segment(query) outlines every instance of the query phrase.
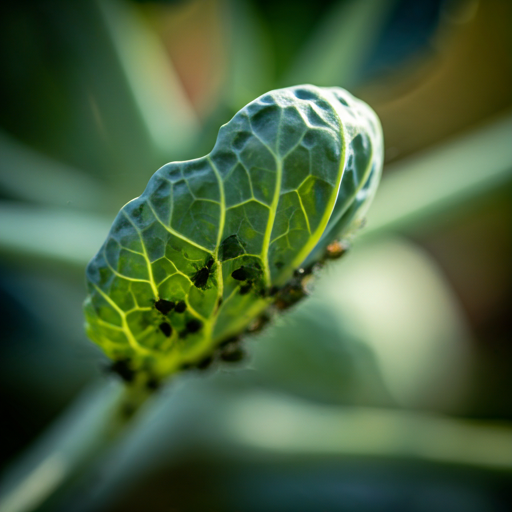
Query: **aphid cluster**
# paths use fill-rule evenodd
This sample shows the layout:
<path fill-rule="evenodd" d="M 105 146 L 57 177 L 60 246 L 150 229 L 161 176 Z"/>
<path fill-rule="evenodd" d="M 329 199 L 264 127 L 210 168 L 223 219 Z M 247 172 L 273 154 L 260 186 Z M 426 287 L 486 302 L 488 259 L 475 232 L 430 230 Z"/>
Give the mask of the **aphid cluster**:
<path fill-rule="evenodd" d="M 211 273 L 214 262 L 214 260 L 211 256 L 207 261 L 205 265 L 201 268 L 193 275 L 192 280 L 195 286 L 198 288 L 204 289 L 206 286 Z"/>
<path fill-rule="evenodd" d="M 126 383 L 129 384 L 133 383 L 139 377 L 139 372 L 134 368 L 131 360 L 127 358 L 116 360 L 107 368 L 109 372 L 114 373 Z M 146 387 L 151 390 L 157 390 L 160 386 L 160 380 L 154 376 L 146 372 L 145 379 L 146 377 L 145 383 Z M 129 418 L 133 412 L 130 408 L 130 404 L 126 404 L 126 409 L 122 412 Z"/>
<path fill-rule="evenodd" d="M 246 353 L 241 344 L 242 336 L 255 334 L 261 331 L 272 319 L 274 315 L 295 305 L 309 294 L 309 286 L 315 272 L 328 260 L 338 259 L 345 254 L 348 249 L 348 243 L 341 241 L 334 241 L 326 247 L 323 257 L 319 261 L 304 268 L 297 269 L 289 281 L 283 286 L 279 287 L 273 286 L 269 289 L 265 290 L 261 283 L 262 270 L 258 263 L 242 265 L 231 272 L 231 277 L 240 283 L 239 292 L 242 296 L 252 290 L 256 291 L 265 296 L 273 299 L 272 304 L 251 323 L 242 334 L 225 340 L 214 349 L 213 353 L 206 356 L 196 363 L 185 363 L 181 366 L 182 370 L 193 368 L 203 370 L 209 368 L 215 360 L 231 363 L 239 362 L 246 357 Z M 163 317 L 158 325 L 158 329 L 168 338 L 173 335 L 173 328 L 167 316 L 173 311 L 181 315 L 188 309 L 185 300 L 173 301 L 160 298 L 154 302 L 154 307 Z M 135 380 L 137 373 L 133 368 L 129 359 L 120 359 L 112 364 L 109 370 L 119 375 L 125 382 L 129 383 Z M 196 288 L 206 289 L 215 261 L 211 256 L 203 266 L 195 272 L 191 279 Z M 198 332 L 203 328 L 203 323 L 196 318 L 190 318 L 185 322 L 184 327 L 178 334 L 181 339 Z M 225 255 L 238 252 L 242 246 L 239 238 L 234 235 L 223 242 Z M 145 387 L 152 390 L 159 388 L 160 381 L 148 373 Z M 222 299 L 218 300 L 217 308 L 222 304 Z M 282 262 L 276 262 L 276 267 L 281 266 Z"/>
<path fill-rule="evenodd" d="M 156 310 L 166 317 L 173 309 L 176 313 L 180 314 L 184 312 L 187 308 L 186 302 L 182 300 L 177 302 L 171 301 L 164 299 L 160 298 L 154 302 L 154 306 Z M 173 332 L 173 328 L 167 318 L 165 320 L 159 323 L 158 327 L 163 334 L 167 337 L 171 337 Z"/>

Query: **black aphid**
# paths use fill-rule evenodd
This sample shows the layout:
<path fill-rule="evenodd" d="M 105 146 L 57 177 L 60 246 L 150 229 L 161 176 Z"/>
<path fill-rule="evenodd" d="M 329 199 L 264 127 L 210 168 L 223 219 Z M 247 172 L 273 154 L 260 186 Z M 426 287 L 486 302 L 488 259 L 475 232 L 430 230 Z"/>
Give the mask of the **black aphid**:
<path fill-rule="evenodd" d="M 221 351 L 220 355 L 220 359 L 226 362 L 238 362 L 242 360 L 246 355 L 245 351 L 241 347 L 237 345 L 228 345 Z"/>
<path fill-rule="evenodd" d="M 211 366 L 211 365 L 213 361 L 213 357 L 209 356 L 207 356 L 198 363 L 197 364 L 196 366 L 197 368 L 202 370 L 206 369 Z"/>
<path fill-rule="evenodd" d="M 279 292 L 276 297 L 274 304 L 277 309 L 282 310 L 287 309 L 295 304 L 304 298 L 308 294 L 302 283 L 298 278 L 293 278 L 286 286 L 279 290 Z"/>
<path fill-rule="evenodd" d="M 235 234 L 230 236 L 223 240 L 220 246 L 219 251 L 219 257 L 221 261 L 225 261 L 229 259 L 232 259 L 245 253 L 244 244 L 238 236 Z"/>
<path fill-rule="evenodd" d="M 235 335 L 237 336 L 232 336 L 222 341 L 218 346 L 220 348 L 226 347 L 227 345 L 239 343 L 241 339 L 241 336 L 239 335 Z"/>
<path fill-rule="evenodd" d="M 249 274 L 244 266 L 241 266 L 241 267 L 235 270 L 231 273 L 231 276 L 236 280 L 241 281 L 245 281 L 249 276 Z"/>
<path fill-rule="evenodd" d="M 175 307 L 175 312 L 180 314 L 184 312 L 187 308 L 186 302 L 182 300 L 177 303 Z"/>
<path fill-rule="evenodd" d="M 172 333 L 172 328 L 170 324 L 165 322 L 162 322 L 159 326 L 159 327 L 161 331 L 166 337 L 170 337 Z"/>
<path fill-rule="evenodd" d="M 251 323 L 247 330 L 250 333 L 257 333 L 259 332 L 270 322 L 271 318 L 268 314 L 264 313 L 263 313 Z"/>
<path fill-rule="evenodd" d="M 135 377 L 135 371 L 130 367 L 130 363 L 129 359 L 121 359 L 111 364 L 109 370 L 115 373 L 121 377 L 124 381 L 128 382 L 132 382 Z"/>
<path fill-rule="evenodd" d="M 198 288 L 204 288 L 206 285 L 211 272 L 211 269 L 214 263 L 214 258 L 210 257 L 203 268 L 199 269 L 194 275 L 192 279 L 194 284 Z"/>
<path fill-rule="evenodd" d="M 190 319 L 186 324 L 186 328 L 188 333 L 195 333 L 199 331 L 202 328 L 203 324 L 202 322 L 196 319 Z"/>
<path fill-rule="evenodd" d="M 153 377 L 149 379 L 146 384 L 146 387 L 151 390 L 156 390 L 160 387 L 160 383 L 161 384 L 159 380 Z"/>
<path fill-rule="evenodd" d="M 160 312 L 165 315 L 167 315 L 171 310 L 175 308 L 175 304 L 174 302 L 163 299 L 159 299 L 158 301 L 155 301 L 155 308 Z"/>
<path fill-rule="evenodd" d="M 268 290 L 268 294 L 269 296 L 273 296 L 277 294 L 280 288 L 274 285 Z"/>
<path fill-rule="evenodd" d="M 262 272 L 257 263 L 255 266 L 242 266 L 232 272 L 231 275 L 235 280 L 242 281 L 250 280 L 255 281 L 261 276 Z"/>
<path fill-rule="evenodd" d="M 239 291 L 241 296 L 242 295 L 248 294 L 252 287 L 252 283 L 250 282 L 246 284 L 241 286 Z"/>

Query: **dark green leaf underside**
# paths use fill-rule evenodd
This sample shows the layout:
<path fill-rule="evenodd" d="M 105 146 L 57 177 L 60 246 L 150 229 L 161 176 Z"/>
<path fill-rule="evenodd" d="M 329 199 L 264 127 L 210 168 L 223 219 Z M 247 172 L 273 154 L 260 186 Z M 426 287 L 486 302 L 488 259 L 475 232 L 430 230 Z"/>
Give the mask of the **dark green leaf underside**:
<path fill-rule="evenodd" d="M 170 374 L 181 365 L 204 357 L 221 341 L 239 332 L 270 303 L 269 289 L 284 284 L 328 232 L 330 237 L 339 236 L 340 227 L 347 229 L 347 216 L 357 217 L 356 211 L 371 198 L 380 174 L 381 158 L 381 136 L 376 117 L 368 107 L 341 89 L 300 86 L 270 92 L 247 105 L 227 124 L 221 128 L 216 145 L 209 155 L 195 160 L 167 164 L 156 172 L 142 195 L 125 205 L 119 213 L 103 246 L 87 268 L 88 296 L 85 306 L 88 335 L 114 359 L 130 358 L 137 367 L 148 366 L 158 375 Z"/>

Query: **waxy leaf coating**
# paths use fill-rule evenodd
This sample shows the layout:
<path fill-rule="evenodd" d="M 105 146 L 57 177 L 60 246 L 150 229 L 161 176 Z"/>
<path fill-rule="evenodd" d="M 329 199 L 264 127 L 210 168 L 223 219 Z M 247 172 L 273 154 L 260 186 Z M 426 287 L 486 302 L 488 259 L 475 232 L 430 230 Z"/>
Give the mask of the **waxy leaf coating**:
<path fill-rule="evenodd" d="M 322 88 L 306 85 L 272 91 L 251 102 L 221 128 L 214 149 L 206 156 L 190 161 L 169 163 L 156 171 L 142 195 L 126 204 L 119 213 L 103 246 L 87 267 L 88 297 L 85 304 L 87 333 L 112 359 L 130 361 L 132 370 L 142 370 L 159 378 L 210 357 L 215 347 L 237 335 L 273 302 L 271 290 L 284 286 L 304 260 L 314 261 L 333 239 L 345 236 L 361 221 L 378 184 L 382 163 L 382 138 L 378 119 L 369 107 L 340 88 Z"/>

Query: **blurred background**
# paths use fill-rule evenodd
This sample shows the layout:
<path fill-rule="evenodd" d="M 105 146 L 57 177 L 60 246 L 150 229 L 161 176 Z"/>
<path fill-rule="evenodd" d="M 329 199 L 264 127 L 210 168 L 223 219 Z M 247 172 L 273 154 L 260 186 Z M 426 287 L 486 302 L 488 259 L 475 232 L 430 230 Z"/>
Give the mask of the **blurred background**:
<path fill-rule="evenodd" d="M 324 270 L 311 297 L 248 343 L 250 358 L 241 364 L 176 378 L 62 510 L 119 512 L 204 511 L 226 512 L 393 511 L 505 512 L 512 509 L 512 6 L 511 0 L 186 0 L 179 1 L 89 0 L 20 0 L 0 6 L 0 322 L 1 467 L 3 471 L 57 419 L 91 406 L 115 378 L 106 372 L 107 361 L 83 333 L 84 267 L 103 241 L 118 208 L 142 192 L 151 174 L 165 162 L 200 157 L 212 149 L 219 127 L 244 105 L 270 89 L 303 83 L 344 87 L 371 105 L 381 119 L 385 135 L 386 157 L 382 183 L 365 228 L 347 255 Z"/>

